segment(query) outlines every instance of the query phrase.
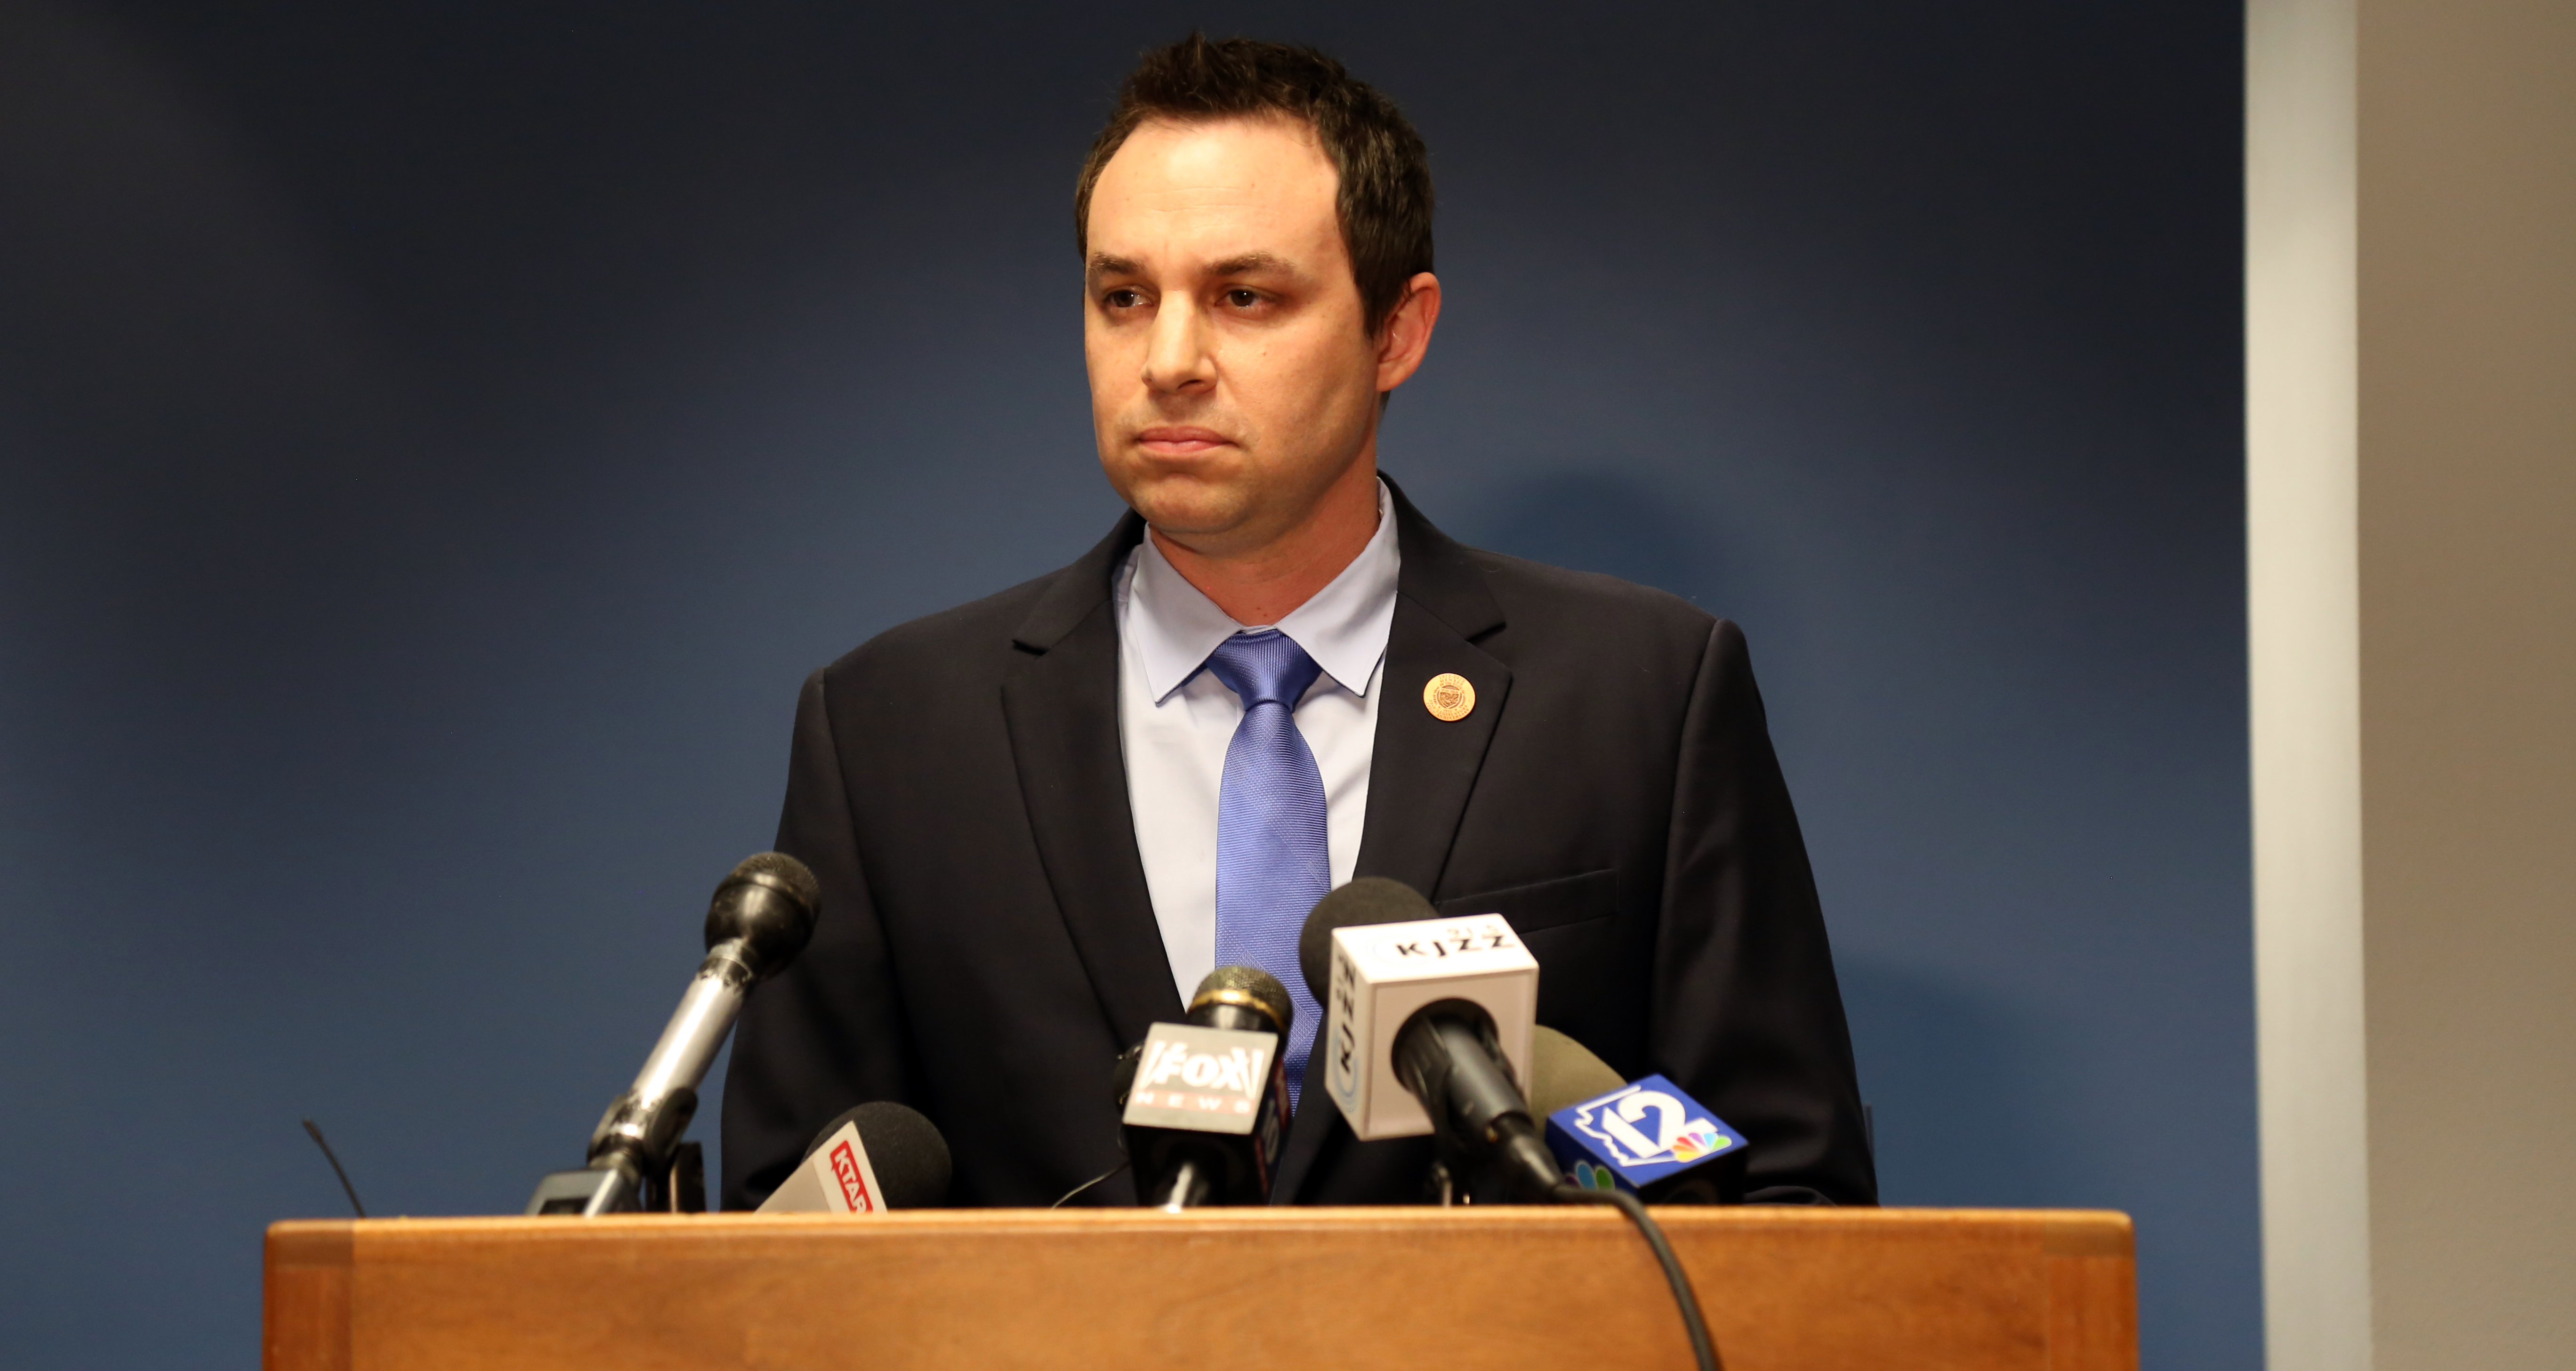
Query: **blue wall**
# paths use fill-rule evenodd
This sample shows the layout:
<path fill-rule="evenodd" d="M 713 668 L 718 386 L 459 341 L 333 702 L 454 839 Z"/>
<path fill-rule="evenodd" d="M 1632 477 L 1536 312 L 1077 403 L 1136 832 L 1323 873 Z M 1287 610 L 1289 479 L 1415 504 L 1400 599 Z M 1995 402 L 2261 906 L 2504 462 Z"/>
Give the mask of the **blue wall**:
<path fill-rule="evenodd" d="M 247 1365 L 256 1355 L 260 1226 L 343 1206 L 296 1119 L 320 1119 L 378 1213 L 505 1213 L 577 1149 L 672 1004 L 714 879 L 769 836 L 800 676 L 873 632 L 1069 560 L 1117 513 L 1089 452 L 1067 216 L 1071 172 L 1128 54 L 1195 25 L 1319 40 L 1406 102 L 1435 149 L 1448 306 L 1428 370 L 1393 407 L 1385 461 L 1435 519 L 1471 542 L 1663 585 L 1745 624 L 1816 860 L 1894 1204 L 2119 1206 L 2138 1215 L 2147 1365 L 2251 1368 L 2260 1360 L 2242 671 L 2237 8 L 1994 1 L 1628 7 L 1127 5 L 925 14 L 842 5 L 185 6 L 0 0 L 0 913 L 14 976 L 0 1006 L 0 1112 L 15 1163 L 0 1195 L 0 1319 L 15 1366 Z"/>

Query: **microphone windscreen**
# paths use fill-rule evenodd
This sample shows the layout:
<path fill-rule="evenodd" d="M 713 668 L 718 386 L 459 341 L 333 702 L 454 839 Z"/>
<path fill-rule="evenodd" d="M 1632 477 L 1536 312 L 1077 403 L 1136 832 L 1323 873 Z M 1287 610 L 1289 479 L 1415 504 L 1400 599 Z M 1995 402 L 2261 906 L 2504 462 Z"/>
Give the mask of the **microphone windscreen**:
<path fill-rule="evenodd" d="M 805 864 L 793 857 L 777 852 L 762 852 L 746 858 L 736 866 L 728 877 L 728 881 L 755 880 L 778 887 L 808 909 L 819 909 L 821 896 L 818 880 Z"/>
<path fill-rule="evenodd" d="M 1215 1002 L 1241 1003 L 1247 999 L 1272 1020 L 1278 1033 L 1287 1034 L 1294 1018 L 1293 1002 L 1287 990 L 1276 977 L 1258 967 L 1231 965 L 1215 968 L 1200 982 L 1193 994 L 1190 1007 L 1194 1010 L 1204 1003 Z"/>
<path fill-rule="evenodd" d="M 888 1209 L 939 1208 L 945 1201 L 952 1178 L 952 1161 L 947 1145 L 935 1125 L 919 1112 L 897 1102 L 881 1101 L 859 1105 L 825 1124 L 805 1152 L 808 1159 L 847 1123 L 855 1126 Z"/>
<path fill-rule="evenodd" d="M 705 944 L 710 950 L 727 941 L 738 941 L 743 962 L 755 981 L 765 980 L 793 961 L 807 944 L 819 915 L 821 896 L 818 879 L 803 863 L 783 853 L 763 852 L 741 861 L 717 888 L 711 900 L 704 929 Z"/>
<path fill-rule="evenodd" d="M 1530 1088 L 1527 1095 L 1532 1118 L 1542 1122 L 1560 1110 L 1620 1089 L 1626 1083 L 1624 1078 L 1576 1040 L 1542 1024 L 1534 1029 Z"/>
<path fill-rule="evenodd" d="M 1439 916 L 1427 899 L 1404 883 L 1383 877 L 1360 877 L 1330 892 L 1311 910 L 1299 938 L 1299 966 L 1310 992 L 1321 1002 L 1331 963 L 1332 932 L 1340 928 L 1431 919 Z"/>

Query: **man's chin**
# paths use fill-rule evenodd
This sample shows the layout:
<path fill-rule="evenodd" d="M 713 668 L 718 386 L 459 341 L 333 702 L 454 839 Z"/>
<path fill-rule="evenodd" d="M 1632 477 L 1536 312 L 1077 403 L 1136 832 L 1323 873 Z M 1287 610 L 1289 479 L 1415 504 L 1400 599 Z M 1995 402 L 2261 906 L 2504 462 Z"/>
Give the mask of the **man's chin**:
<path fill-rule="evenodd" d="M 1147 522 L 1167 535 L 1180 537 L 1220 535 L 1241 525 L 1252 503 L 1235 483 L 1211 479 L 1198 473 L 1151 473 L 1131 482 L 1123 496 Z"/>

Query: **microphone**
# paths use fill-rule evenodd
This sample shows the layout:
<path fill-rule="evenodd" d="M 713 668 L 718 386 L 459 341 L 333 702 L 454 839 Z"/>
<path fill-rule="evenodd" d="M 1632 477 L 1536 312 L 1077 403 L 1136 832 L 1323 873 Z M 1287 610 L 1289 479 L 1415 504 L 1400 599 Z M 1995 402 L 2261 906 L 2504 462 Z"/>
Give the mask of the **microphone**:
<path fill-rule="evenodd" d="M 803 1160 L 758 1208 L 759 1213 L 879 1214 L 889 1210 L 939 1207 L 945 1200 L 952 1177 L 952 1159 L 942 1136 L 928 1118 L 900 1103 L 880 1101 L 860 1105 L 835 1118 L 816 1135 Z"/>
<path fill-rule="evenodd" d="M 1447 1176 L 1492 1179 L 1514 1200 L 1546 1202 L 1562 1179 L 1517 1082 L 1530 1076 L 1538 965 L 1500 914 L 1441 917 L 1420 894 L 1394 880 L 1362 877 L 1328 894 L 1310 914 L 1300 936 L 1300 967 L 1310 986 L 1328 986 L 1327 1032 L 1322 1037 L 1327 1089 L 1361 1140 L 1434 1134 Z"/>
<path fill-rule="evenodd" d="M 1195 990 L 1184 1025 L 1157 1023 L 1121 1069 L 1120 1107 L 1125 1148 L 1135 1171 L 1139 1203 L 1173 1212 L 1208 1204 L 1266 1204 L 1289 1114 L 1283 1050 L 1294 1018 L 1293 1002 L 1279 979 L 1256 967 L 1229 966 L 1214 969 Z"/>
<path fill-rule="evenodd" d="M 1534 1029 L 1529 1103 L 1533 1119 L 1544 1119 L 1580 1102 L 1620 1089 L 1625 1083 L 1620 1075 L 1578 1041 L 1553 1028 L 1541 1024 Z"/>
<path fill-rule="evenodd" d="M 705 923 L 706 956 L 631 1087 L 611 1104 L 592 1135 L 585 1169 L 552 1173 L 541 1180 L 525 1211 L 529 1215 L 576 1214 L 585 1217 L 637 1208 L 642 1190 L 665 1168 L 697 1105 L 696 1090 L 731 1029 L 750 987 L 782 970 L 805 948 L 820 907 L 820 885 L 805 864 L 783 854 L 765 851 L 740 862 L 714 892 Z"/>

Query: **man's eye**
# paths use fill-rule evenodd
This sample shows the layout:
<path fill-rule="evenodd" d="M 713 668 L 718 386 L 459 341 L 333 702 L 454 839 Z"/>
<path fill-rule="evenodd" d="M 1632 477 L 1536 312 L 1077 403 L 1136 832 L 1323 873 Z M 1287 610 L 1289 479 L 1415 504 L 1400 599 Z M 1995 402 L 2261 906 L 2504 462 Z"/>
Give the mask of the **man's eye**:
<path fill-rule="evenodd" d="M 1239 309 L 1248 309 L 1259 303 L 1258 293 L 1249 289 L 1237 288 L 1226 293 L 1225 299 L 1231 305 Z"/>
<path fill-rule="evenodd" d="M 1121 310 L 1133 308 L 1141 302 L 1141 293 L 1133 289 L 1119 289 L 1108 292 L 1103 300 L 1108 308 Z"/>

